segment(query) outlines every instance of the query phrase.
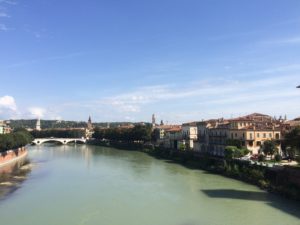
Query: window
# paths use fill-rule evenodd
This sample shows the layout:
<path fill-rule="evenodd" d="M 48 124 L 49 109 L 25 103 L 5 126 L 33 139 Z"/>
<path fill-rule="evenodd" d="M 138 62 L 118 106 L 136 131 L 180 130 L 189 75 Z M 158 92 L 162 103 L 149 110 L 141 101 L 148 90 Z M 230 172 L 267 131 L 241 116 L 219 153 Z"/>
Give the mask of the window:
<path fill-rule="evenodd" d="M 237 137 L 237 133 L 235 133 L 235 137 Z"/>
<path fill-rule="evenodd" d="M 256 144 L 257 146 L 261 146 L 261 142 L 259 140 Z"/>
<path fill-rule="evenodd" d="M 250 134 L 250 138 L 252 141 L 253 137 L 252 133 L 250 133 Z"/>
<path fill-rule="evenodd" d="M 272 133 L 269 133 L 269 137 L 272 138 Z"/>
<path fill-rule="evenodd" d="M 275 139 L 280 139 L 279 133 L 276 133 L 275 137 L 277 138 Z"/>
<path fill-rule="evenodd" d="M 257 138 L 261 137 L 260 136 L 260 133 L 257 133 Z"/>
<path fill-rule="evenodd" d="M 266 133 L 263 133 L 263 138 L 266 138 Z"/>
<path fill-rule="evenodd" d="M 231 133 L 231 139 L 233 139 L 233 133 Z"/>
<path fill-rule="evenodd" d="M 245 138 L 245 134 L 243 132 L 243 138 Z"/>

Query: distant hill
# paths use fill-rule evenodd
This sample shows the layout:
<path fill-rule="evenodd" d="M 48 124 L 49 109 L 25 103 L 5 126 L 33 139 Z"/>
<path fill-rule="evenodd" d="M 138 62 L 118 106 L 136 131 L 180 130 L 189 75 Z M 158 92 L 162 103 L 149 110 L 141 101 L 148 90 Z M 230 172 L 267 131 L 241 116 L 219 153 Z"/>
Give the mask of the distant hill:
<path fill-rule="evenodd" d="M 41 125 L 42 129 L 46 129 L 65 128 L 80 128 L 87 127 L 87 122 L 81 121 L 71 121 L 45 120 L 41 120 Z M 15 129 L 16 128 L 29 128 L 34 129 L 36 126 L 37 119 L 33 120 L 10 120 L 10 124 L 11 128 Z M 128 125 L 132 124 L 136 124 L 137 123 L 123 122 L 109 122 L 109 127 L 114 128 L 120 126 Z M 108 122 L 102 122 L 100 123 L 94 123 L 92 124 L 96 127 L 107 127 Z"/>
<path fill-rule="evenodd" d="M 61 128 L 78 128 L 87 127 L 87 122 L 81 122 L 83 121 L 78 122 L 74 121 L 66 121 L 48 120 L 41 120 L 41 125 L 42 129 Z M 37 126 L 36 125 L 37 120 L 10 120 L 10 124 L 11 128 L 15 129 L 16 128 L 29 128 L 33 129 Z"/>

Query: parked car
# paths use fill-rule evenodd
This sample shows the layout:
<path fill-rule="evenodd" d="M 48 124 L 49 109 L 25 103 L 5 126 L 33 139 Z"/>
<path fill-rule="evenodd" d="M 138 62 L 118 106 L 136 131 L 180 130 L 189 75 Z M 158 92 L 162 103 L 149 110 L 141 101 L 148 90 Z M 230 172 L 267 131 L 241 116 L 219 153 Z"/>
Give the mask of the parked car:
<path fill-rule="evenodd" d="M 251 156 L 250 159 L 253 160 L 258 160 L 258 154 L 255 154 Z"/>

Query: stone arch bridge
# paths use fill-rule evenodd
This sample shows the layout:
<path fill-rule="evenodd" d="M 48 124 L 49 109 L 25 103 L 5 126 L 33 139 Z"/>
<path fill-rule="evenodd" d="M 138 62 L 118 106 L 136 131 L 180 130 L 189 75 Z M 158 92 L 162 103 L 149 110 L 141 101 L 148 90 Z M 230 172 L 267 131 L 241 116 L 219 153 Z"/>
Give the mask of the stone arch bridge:
<path fill-rule="evenodd" d="M 32 143 L 36 145 L 40 145 L 44 143 L 51 142 L 56 142 L 60 143 L 64 145 L 71 143 L 81 143 L 85 144 L 87 140 L 88 139 L 82 138 L 37 138 L 33 140 Z"/>

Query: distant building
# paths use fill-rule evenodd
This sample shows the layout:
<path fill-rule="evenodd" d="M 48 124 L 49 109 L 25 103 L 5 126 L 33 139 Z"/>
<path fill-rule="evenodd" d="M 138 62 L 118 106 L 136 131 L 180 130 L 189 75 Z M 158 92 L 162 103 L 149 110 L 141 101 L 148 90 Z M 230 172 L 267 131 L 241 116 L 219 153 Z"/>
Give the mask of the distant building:
<path fill-rule="evenodd" d="M 160 125 L 155 127 L 153 133 L 154 131 L 154 137 L 157 143 L 158 144 L 162 144 L 165 140 L 165 138 L 169 138 L 166 135 L 169 130 L 176 129 L 180 129 L 181 131 L 181 126 L 177 125 Z"/>
<path fill-rule="evenodd" d="M 284 135 L 289 132 L 293 129 L 297 127 L 300 127 L 300 117 L 298 118 L 293 119 L 295 120 L 288 120 L 284 121 L 284 123 L 282 125 L 282 134 Z"/>
<path fill-rule="evenodd" d="M 11 133 L 11 129 L 9 125 L 9 121 L 0 121 L 0 134 L 6 134 Z"/>
<path fill-rule="evenodd" d="M 197 123 L 195 122 L 189 122 L 191 123 L 186 123 L 182 124 L 182 134 L 183 142 L 180 144 L 184 144 L 187 148 L 192 149 L 194 149 L 194 142 L 197 140 L 198 136 Z"/>
<path fill-rule="evenodd" d="M 179 149 L 181 141 L 182 141 L 182 130 L 181 126 L 173 126 L 175 127 L 166 130 L 165 132 L 164 143 L 163 142 L 164 147 L 169 148 L 175 149 Z"/>

